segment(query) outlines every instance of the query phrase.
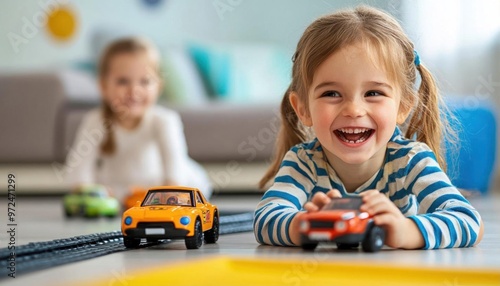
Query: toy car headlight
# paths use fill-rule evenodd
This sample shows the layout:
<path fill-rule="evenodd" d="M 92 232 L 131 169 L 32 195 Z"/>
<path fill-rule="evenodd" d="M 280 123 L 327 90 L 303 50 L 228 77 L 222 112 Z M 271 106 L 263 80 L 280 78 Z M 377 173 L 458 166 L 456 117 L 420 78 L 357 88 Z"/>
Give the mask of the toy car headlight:
<path fill-rule="evenodd" d="M 181 216 L 180 223 L 183 225 L 188 225 L 190 222 L 190 218 L 187 216 L 183 216 L 182 218 Z"/>
<path fill-rule="evenodd" d="M 300 226 L 300 231 L 304 232 L 308 230 L 310 225 L 309 222 L 304 220 L 305 221 L 301 221 Z"/>
<path fill-rule="evenodd" d="M 124 221 L 124 222 L 126 225 L 130 225 L 132 222 L 132 218 L 129 216 L 127 216 Z"/>
<path fill-rule="evenodd" d="M 355 213 L 353 212 L 347 212 L 349 213 L 345 213 L 341 216 L 342 220 L 349 220 L 355 217 Z"/>
<path fill-rule="evenodd" d="M 341 232 L 341 231 L 345 231 L 346 227 L 346 222 L 342 221 L 339 221 L 335 223 L 335 230 Z"/>
<path fill-rule="evenodd" d="M 369 214 L 367 212 L 363 212 L 359 214 L 358 217 L 360 219 L 365 219 L 369 217 Z"/>

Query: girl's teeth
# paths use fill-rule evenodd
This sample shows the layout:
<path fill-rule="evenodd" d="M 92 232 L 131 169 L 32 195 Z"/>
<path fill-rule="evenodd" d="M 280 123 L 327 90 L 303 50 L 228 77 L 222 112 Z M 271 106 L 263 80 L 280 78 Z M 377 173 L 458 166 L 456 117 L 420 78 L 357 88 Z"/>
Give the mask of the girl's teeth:
<path fill-rule="evenodd" d="M 357 134 L 366 132 L 369 129 L 364 128 L 360 128 L 350 129 L 340 128 L 339 130 L 344 133 L 351 134 Z"/>
<path fill-rule="evenodd" d="M 349 140 L 344 140 L 344 141 L 352 144 L 364 142 L 366 140 L 362 139 L 359 139 L 355 141 Z"/>
<path fill-rule="evenodd" d="M 360 139 L 355 140 L 351 140 L 340 134 L 338 136 L 341 140 L 347 143 L 354 144 L 356 144 L 361 143 L 365 141 L 370 137 L 371 134 L 365 133 L 371 130 L 370 129 L 364 128 L 357 128 L 351 129 L 339 128 L 338 131 L 346 135 L 349 134 L 349 135 L 356 134 L 363 134 L 362 136 L 358 137 Z"/>

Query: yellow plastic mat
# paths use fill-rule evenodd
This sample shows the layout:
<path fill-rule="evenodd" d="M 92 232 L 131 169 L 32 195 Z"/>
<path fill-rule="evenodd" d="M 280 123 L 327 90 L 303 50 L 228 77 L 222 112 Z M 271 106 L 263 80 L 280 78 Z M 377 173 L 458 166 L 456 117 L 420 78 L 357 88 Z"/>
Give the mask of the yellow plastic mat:
<path fill-rule="evenodd" d="M 500 285 L 500 269 L 434 268 L 411 267 L 353 262 L 320 262 L 314 259 L 294 260 L 275 260 L 247 258 L 216 257 L 177 264 L 170 264 L 145 271 L 133 272 L 124 277 L 120 277 L 120 282 L 130 285 L 247 285 L 255 286 L 264 285 L 361 285 L 434 285 L 447 286 L 470 285 Z M 117 277 L 112 277 L 108 279 L 93 281 L 87 281 L 80 285 L 110 285 Z"/>

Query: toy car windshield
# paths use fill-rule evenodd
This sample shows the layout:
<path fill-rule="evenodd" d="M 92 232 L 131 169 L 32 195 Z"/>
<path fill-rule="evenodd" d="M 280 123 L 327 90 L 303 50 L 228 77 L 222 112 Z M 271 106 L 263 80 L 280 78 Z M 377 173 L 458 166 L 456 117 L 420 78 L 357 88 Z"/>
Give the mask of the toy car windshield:
<path fill-rule="evenodd" d="M 179 206 L 186 206 L 193 207 L 192 192 L 186 191 L 164 191 L 160 190 L 158 191 L 150 191 L 147 195 L 143 202 L 142 206 L 158 206 L 162 205 Z"/>
<path fill-rule="evenodd" d="M 101 192 L 90 192 L 86 194 L 90 197 L 100 198 L 104 198 L 107 197 L 105 193 Z"/>
<path fill-rule="evenodd" d="M 324 210 L 353 210 L 358 211 L 361 206 L 363 202 L 361 197 L 353 197 L 351 198 L 333 198 L 330 203 L 326 205 L 323 209 Z"/>

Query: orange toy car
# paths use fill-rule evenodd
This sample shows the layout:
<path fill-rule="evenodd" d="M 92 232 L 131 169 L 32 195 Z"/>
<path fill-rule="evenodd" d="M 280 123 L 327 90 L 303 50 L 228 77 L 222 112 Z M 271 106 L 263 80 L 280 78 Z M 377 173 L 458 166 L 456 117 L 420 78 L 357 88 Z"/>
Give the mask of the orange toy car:
<path fill-rule="evenodd" d="M 363 251 L 368 252 L 376 252 L 380 250 L 384 243 L 385 237 L 385 231 L 381 228 L 375 225 L 372 218 L 368 213 L 358 211 L 362 204 L 362 197 L 350 197 L 348 198 L 335 198 L 320 211 L 306 214 L 302 217 L 300 222 L 301 246 L 304 250 L 314 250 L 317 246 L 319 242 L 332 242 L 337 243 L 337 248 L 342 249 L 357 248 L 361 242 Z"/>
<path fill-rule="evenodd" d="M 126 210 L 131 208 L 135 206 L 138 200 L 142 202 L 145 197 L 147 193 L 148 189 L 140 187 L 134 187 L 130 189 L 130 194 L 125 198 L 123 202 L 124 208 Z"/>
<path fill-rule="evenodd" d="M 173 186 L 163 186 L 149 189 L 145 197 L 142 202 L 124 212 L 122 219 L 122 229 L 124 245 L 128 248 L 138 247 L 143 237 L 150 241 L 157 241 L 161 239 L 184 239 L 187 249 L 196 249 L 202 246 L 203 240 L 207 243 L 214 243 L 218 240 L 219 232 L 219 213 L 216 206 L 208 202 L 200 191 L 196 188 Z"/>

